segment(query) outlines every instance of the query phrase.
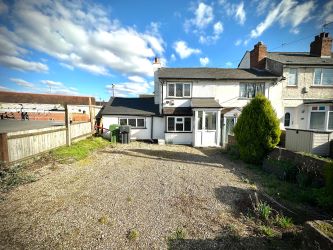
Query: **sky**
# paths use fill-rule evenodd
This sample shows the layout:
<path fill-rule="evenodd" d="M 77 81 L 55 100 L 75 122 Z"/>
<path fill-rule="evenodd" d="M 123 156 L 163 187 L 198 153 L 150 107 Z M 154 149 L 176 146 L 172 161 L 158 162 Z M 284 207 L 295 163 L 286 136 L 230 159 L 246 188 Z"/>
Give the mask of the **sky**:
<path fill-rule="evenodd" d="M 309 51 L 309 44 L 322 30 L 322 24 L 333 21 L 333 0 L 306 0 L 302 1 L 292 0 L 239 0 L 191 1 L 179 0 L 157 1 L 148 0 L 136 1 L 124 0 L 78 1 L 34 0 L 11 1 L 0 0 L 0 90 L 7 91 L 93 96 L 98 100 L 108 100 L 112 94 L 112 84 L 114 84 L 115 95 L 121 97 L 135 97 L 141 94 L 153 93 L 153 68 L 152 63 L 155 57 L 159 57 L 163 67 L 206 67 L 229 68 L 236 67 L 246 51 L 251 50 L 258 41 L 264 42 L 270 51 Z M 333 23 L 326 26 L 325 31 L 333 33 Z"/>

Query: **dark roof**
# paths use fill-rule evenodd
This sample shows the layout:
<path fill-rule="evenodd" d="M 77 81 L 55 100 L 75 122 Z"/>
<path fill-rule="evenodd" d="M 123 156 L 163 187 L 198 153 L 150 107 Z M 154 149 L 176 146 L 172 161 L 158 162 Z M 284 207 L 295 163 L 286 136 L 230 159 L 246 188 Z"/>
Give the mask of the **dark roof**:
<path fill-rule="evenodd" d="M 191 107 L 176 107 L 178 108 L 170 107 L 165 107 L 167 108 L 163 108 L 163 114 L 166 115 L 182 115 L 187 116 L 185 115 L 191 116 L 193 113 Z"/>
<path fill-rule="evenodd" d="M 213 98 L 192 98 L 191 103 L 191 107 L 194 108 L 221 108 L 222 106 Z"/>
<path fill-rule="evenodd" d="M 0 91 L 0 102 L 9 103 L 26 103 L 49 104 L 66 104 L 64 103 L 75 105 L 89 105 L 89 98 L 92 105 L 95 105 L 95 97 L 81 96 L 56 95 L 54 94 L 42 94 L 24 93 L 14 92 Z"/>
<path fill-rule="evenodd" d="M 276 79 L 277 76 L 267 71 L 261 71 L 253 69 L 234 69 L 226 68 L 228 69 L 222 68 L 206 68 L 200 67 L 202 68 L 160 68 L 158 71 L 158 77 L 162 79 L 197 79 L 232 80 L 268 79 Z"/>
<path fill-rule="evenodd" d="M 268 52 L 267 54 L 267 58 L 280 62 L 284 64 L 297 65 L 333 65 L 333 52 L 331 58 L 322 58 L 318 56 L 313 56 L 312 54 L 311 56 L 309 52 Z"/>
<path fill-rule="evenodd" d="M 308 99 L 308 100 L 306 99 L 302 102 L 305 104 L 320 104 L 333 103 L 333 99 Z"/>
<path fill-rule="evenodd" d="M 111 97 L 109 101 L 105 106 L 103 110 L 100 113 L 100 115 L 144 115 L 142 116 L 158 115 L 159 111 L 159 109 L 158 105 L 154 103 L 154 97 L 136 98 Z"/>

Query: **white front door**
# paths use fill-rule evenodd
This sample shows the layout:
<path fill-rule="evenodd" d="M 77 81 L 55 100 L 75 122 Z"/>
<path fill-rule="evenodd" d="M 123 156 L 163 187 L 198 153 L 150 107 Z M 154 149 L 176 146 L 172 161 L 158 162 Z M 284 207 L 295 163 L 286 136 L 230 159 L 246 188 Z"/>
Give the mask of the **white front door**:
<path fill-rule="evenodd" d="M 197 117 L 196 122 L 197 123 L 195 127 L 195 146 L 200 146 L 204 147 L 209 146 L 216 146 L 218 145 L 217 140 L 217 128 L 218 122 L 217 120 L 218 116 L 218 112 L 216 111 L 202 111 L 198 110 L 200 111 L 194 111 L 196 112 L 195 116 Z"/>

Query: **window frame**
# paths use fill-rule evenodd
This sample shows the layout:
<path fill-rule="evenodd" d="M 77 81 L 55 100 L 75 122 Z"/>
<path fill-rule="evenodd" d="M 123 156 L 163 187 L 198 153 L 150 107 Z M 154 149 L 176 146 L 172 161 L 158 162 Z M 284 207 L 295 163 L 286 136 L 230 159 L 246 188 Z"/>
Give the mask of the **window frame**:
<path fill-rule="evenodd" d="M 192 123 L 193 125 L 192 117 L 190 116 L 167 116 L 166 123 L 166 131 L 169 133 L 192 133 Z M 169 130 L 169 118 L 173 118 L 174 119 L 174 123 L 173 126 L 174 130 Z M 185 119 L 189 119 L 190 121 L 190 129 L 189 131 L 185 130 Z M 177 124 L 182 124 L 183 130 L 177 130 Z"/>
<path fill-rule="evenodd" d="M 330 113 L 333 113 L 333 105 L 329 104 L 325 104 L 327 105 L 313 105 L 309 106 L 309 112 L 308 123 L 308 127 L 310 130 L 325 131 L 333 131 L 333 127 L 332 129 L 329 129 L 329 117 Z M 322 129 L 317 129 L 311 128 L 311 114 L 314 113 L 324 113 L 324 128 Z M 321 108 L 325 107 L 324 108 L 324 109 Z"/>
<path fill-rule="evenodd" d="M 262 88 L 263 86 L 263 92 L 259 92 L 262 93 L 265 97 L 266 95 L 265 96 L 266 87 L 266 83 L 264 82 L 240 82 L 239 85 L 239 98 L 244 99 L 251 99 L 255 97 L 258 93 L 257 92 L 257 86 L 260 85 L 261 85 Z M 248 86 L 249 85 L 251 85 L 249 84 L 254 85 L 254 97 L 249 97 Z M 244 85 L 245 83 L 246 89 L 246 97 L 242 96 L 241 95 L 241 85 Z"/>
<path fill-rule="evenodd" d="M 137 129 L 146 129 L 146 118 L 144 117 L 119 117 L 118 120 L 118 125 L 121 126 L 122 126 L 121 124 L 121 120 L 126 120 L 126 124 L 122 124 L 124 125 L 128 125 L 132 127 L 130 128 Z M 135 119 L 135 123 L 136 125 L 135 127 L 130 125 L 129 124 L 129 120 Z M 138 126 L 138 120 L 143 120 L 144 124 L 143 126 Z"/>
<path fill-rule="evenodd" d="M 315 69 L 314 67 L 313 73 L 313 77 L 312 86 L 317 87 L 333 87 L 333 79 L 331 84 L 323 84 L 323 79 L 324 71 L 325 69 L 329 70 L 333 70 L 333 68 L 328 68 L 324 67 L 318 68 L 320 67 L 316 67 Z M 315 74 L 316 69 L 319 69 L 320 71 L 320 83 L 318 84 L 315 83 L 315 78 L 316 72 Z"/>
<path fill-rule="evenodd" d="M 298 68 L 289 68 L 288 74 L 287 85 L 288 86 L 298 86 Z M 291 70 L 295 70 L 295 83 L 293 84 L 290 83 L 290 72 Z"/>
<path fill-rule="evenodd" d="M 190 82 L 168 82 L 167 85 L 167 98 L 191 98 L 192 94 L 192 83 Z M 177 85 L 180 85 L 178 84 L 182 84 L 182 96 L 177 96 L 176 89 L 177 91 Z M 189 85 L 189 95 L 185 95 L 185 85 Z M 170 87 L 170 85 L 173 85 L 173 87 L 172 87 L 174 91 L 172 92 L 175 94 L 171 95 L 170 95 L 169 91 Z"/>

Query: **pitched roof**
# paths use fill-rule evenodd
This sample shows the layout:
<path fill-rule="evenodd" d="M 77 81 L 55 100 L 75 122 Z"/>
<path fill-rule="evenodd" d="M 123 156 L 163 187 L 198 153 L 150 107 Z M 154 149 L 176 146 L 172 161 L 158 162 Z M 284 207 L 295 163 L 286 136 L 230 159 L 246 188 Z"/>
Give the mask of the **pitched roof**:
<path fill-rule="evenodd" d="M 192 98 L 191 103 L 191 107 L 194 108 L 221 108 L 222 106 L 213 98 Z"/>
<path fill-rule="evenodd" d="M 193 113 L 191 107 L 165 107 L 167 108 L 163 108 L 163 114 L 166 115 L 182 115 L 187 116 L 185 115 L 191 116 Z"/>
<path fill-rule="evenodd" d="M 159 109 L 158 105 L 154 103 L 154 97 L 134 98 L 111 97 L 109 101 L 105 106 L 103 110 L 100 113 L 100 115 L 142 115 L 147 116 L 154 115 L 158 115 L 159 111 Z"/>
<path fill-rule="evenodd" d="M 267 58 L 280 62 L 284 64 L 295 65 L 333 65 L 333 52 L 331 58 L 322 58 L 318 56 L 313 56 L 312 54 L 311 56 L 309 52 L 268 52 L 267 54 Z"/>
<path fill-rule="evenodd" d="M 24 93 L 14 92 L 0 91 L 0 102 L 9 103 L 26 103 L 49 104 L 65 104 L 65 103 L 73 105 L 89 105 L 89 98 L 90 100 L 92 105 L 95 105 L 95 97 L 81 96 L 56 95 L 54 94 L 42 94 Z"/>
<path fill-rule="evenodd" d="M 226 68 L 228 69 L 222 68 L 206 68 L 200 67 L 202 68 L 161 68 L 157 71 L 159 79 L 203 79 L 226 80 L 249 80 L 254 79 L 252 80 L 259 79 L 276 79 L 277 76 L 267 71 L 260 71 L 253 69 L 243 69 L 235 68 L 237 69 Z"/>

